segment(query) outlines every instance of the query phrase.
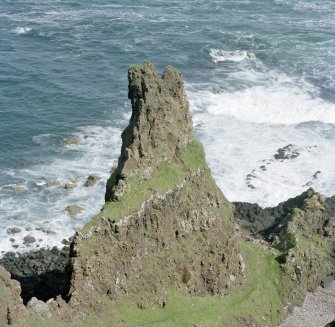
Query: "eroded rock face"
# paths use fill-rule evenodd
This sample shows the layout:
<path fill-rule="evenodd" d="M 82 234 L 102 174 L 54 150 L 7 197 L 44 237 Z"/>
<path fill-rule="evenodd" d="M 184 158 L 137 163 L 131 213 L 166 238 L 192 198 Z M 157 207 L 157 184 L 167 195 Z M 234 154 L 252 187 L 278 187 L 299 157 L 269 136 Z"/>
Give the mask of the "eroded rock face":
<path fill-rule="evenodd" d="M 13 325 L 17 323 L 21 323 L 21 326 L 25 326 L 27 313 L 20 296 L 21 290 L 19 282 L 14 280 L 10 279 L 10 275 L 0 264 L 0 326 Z"/>
<path fill-rule="evenodd" d="M 147 63 L 129 69 L 129 97 L 132 103 L 132 115 L 129 125 L 122 134 L 123 143 L 119 162 L 108 183 L 106 197 L 107 202 L 99 215 L 76 234 L 72 247 L 72 272 L 69 304 L 74 308 L 101 310 L 101 295 L 107 296 L 112 300 L 129 298 L 141 308 L 151 303 L 162 308 L 167 304 L 167 291 L 169 287 L 186 288 L 190 294 L 201 295 L 219 295 L 228 294 L 231 284 L 242 284 L 243 278 L 241 256 L 239 255 L 238 240 L 233 219 L 231 206 L 213 180 L 205 160 L 202 145 L 194 139 L 191 119 L 180 73 L 170 66 L 166 68 L 161 79 L 156 73 L 153 65 Z"/>
<path fill-rule="evenodd" d="M 274 248 L 279 250 L 282 254 L 278 261 L 280 261 L 283 273 L 283 282 L 290 291 L 283 295 L 287 302 L 298 304 L 303 300 L 307 291 L 313 291 L 317 286 L 326 284 L 329 280 L 334 279 L 335 271 L 334 233 L 335 225 L 335 197 L 326 198 L 311 188 L 296 197 L 288 200 L 275 207 L 262 209 L 257 204 L 235 203 L 235 216 L 240 222 L 243 228 L 250 231 L 259 237 L 264 237 Z"/>
<path fill-rule="evenodd" d="M 152 170 L 157 167 L 159 163 L 168 158 L 173 158 L 178 156 L 186 146 L 193 138 L 193 130 L 191 117 L 189 111 L 189 105 L 183 85 L 183 81 L 180 72 L 169 65 L 164 71 L 162 77 L 158 76 L 154 66 L 150 63 L 145 62 L 143 65 L 134 66 L 130 68 L 128 73 L 129 87 L 128 97 L 131 101 L 132 107 L 132 115 L 128 126 L 122 134 L 122 147 L 117 168 L 112 177 L 116 182 L 108 182 L 106 192 L 106 201 L 115 200 L 122 194 L 124 185 L 123 180 L 130 174 L 136 171 L 144 176 L 149 175 Z"/>

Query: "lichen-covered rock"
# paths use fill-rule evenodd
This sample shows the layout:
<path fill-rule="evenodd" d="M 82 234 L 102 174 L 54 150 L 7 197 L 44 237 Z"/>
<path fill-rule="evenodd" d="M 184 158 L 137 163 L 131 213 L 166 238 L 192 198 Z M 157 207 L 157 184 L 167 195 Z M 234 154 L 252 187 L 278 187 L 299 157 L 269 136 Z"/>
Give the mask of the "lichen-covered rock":
<path fill-rule="evenodd" d="M 100 298 L 103 294 L 113 300 L 127 298 L 140 307 L 149 304 L 163 308 L 167 303 L 167 291 L 170 287 L 177 288 L 186 288 L 191 295 L 223 295 L 228 293 L 231 285 L 237 285 L 243 282 L 238 243 L 239 238 L 235 229 L 231 206 L 215 183 L 207 166 L 202 145 L 194 138 L 191 118 L 188 109 L 188 104 L 180 73 L 172 67 L 167 67 L 161 78 L 157 75 L 153 65 L 148 62 L 129 69 L 129 95 L 132 105 L 132 115 L 129 125 L 122 134 L 123 143 L 118 166 L 109 180 L 106 193 L 106 203 L 101 212 L 76 234 L 72 247 L 72 271 L 70 295 L 70 305 L 81 310 L 100 310 L 103 305 Z"/>
<path fill-rule="evenodd" d="M 22 327 L 26 325 L 26 321 L 27 313 L 20 296 L 21 290 L 19 282 L 14 280 L 10 279 L 10 275 L 0 264 L 0 326 L 14 325 L 14 324 L 20 323 Z"/>

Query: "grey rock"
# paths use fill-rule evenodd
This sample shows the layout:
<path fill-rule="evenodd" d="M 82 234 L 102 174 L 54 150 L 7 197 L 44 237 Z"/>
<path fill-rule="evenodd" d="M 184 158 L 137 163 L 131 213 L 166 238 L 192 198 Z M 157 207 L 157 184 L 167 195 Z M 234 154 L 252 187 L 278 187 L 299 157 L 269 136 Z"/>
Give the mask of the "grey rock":
<path fill-rule="evenodd" d="M 56 187 L 61 185 L 62 184 L 58 181 L 50 181 L 47 183 L 47 187 Z"/>
<path fill-rule="evenodd" d="M 70 137 L 68 138 L 63 141 L 63 145 L 66 146 L 76 145 L 79 144 L 79 139 L 75 137 Z"/>
<path fill-rule="evenodd" d="M 26 189 L 24 186 L 17 186 L 15 189 L 15 190 L 17 193 L 21 193 L 27 190 Z"/>
<path fill-rule="evenodd" d="M 8 234 L 12 234 L 19 233 L 22 231 L 20 228 L 16 227 L 11 227 L 13 228 L 8 228 L 7 231 Z"/>
<path fill-rule="evenodd" d="M 87 179 L 87 180 L 85 184 L 86 187 L 91 187 L 95 185 L 95 184 L 102 178 L 96 175 L 90 175 Z"/>
<path fill-rule="evenodd" d="M 70 183 L 66 183 L 64 187 L 64 188 L 68 190 L 76 188 L 78 185 L 74 182 L 68 182 Z"/>
<path fill-rule="evenodd" d="M 34 243 L 36 242 L 36 238 L 32 236 L 28 235 L 23 238 L 25 239 L 23 239 L 25 244 L 29 244 Z"/>
<path fill-rule="evenodd" d="M 71 215 L 76 215 L 80 213 L 84 210 L 83 208 L 77 205 L 71 205 L 69 206 L 68 206 L 64 209 Z"/>
<path fill-rule="evenodd" d="M 289 144 L 282 148 L 280 148 L 278 149 L 276 154 L 274 155 L 275 159 L 279 160 L 283 160 L 292 159 L 298 157 L 300 154 L 296 148 L 291 144 Z"/>
<path fill-rule="evenodd" d="M 33 311 L 41 315 L 46 318 L 51 318 L 51 313 L 49 309 L 48 304 L 44 302 L 39 300 L 35 297 L 34 297 L 28 302 L 27 307 Z"/>

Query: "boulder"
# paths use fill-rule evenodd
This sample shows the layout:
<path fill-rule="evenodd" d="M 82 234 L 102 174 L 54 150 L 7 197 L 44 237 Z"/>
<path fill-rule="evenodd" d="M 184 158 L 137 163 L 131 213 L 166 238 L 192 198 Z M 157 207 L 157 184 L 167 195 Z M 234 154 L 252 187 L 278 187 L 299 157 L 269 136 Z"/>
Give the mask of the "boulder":
<path fill-rule="evenodd" d="M 87 179 L 87 180 L 85 184 L 86 187 L 91 187 L 95 185 L 95 184 L 102 178 L 96 175 L 90 175 Z"/>
<path fill-rule="evenodd" d="M 32 236 L 28 235 L 23 238 L 24 244 L 31 244 L 36 242 L 36 238 Z"/>
<path fill-rule="evenodd" d="M 28 302 L 27 307 L 27 308 L 37 313 L 41 316 L 45 318 L 51 318 L 51 313 L 49 309 L 48 304 L 44 302 L 39 300 L 35 297 L 34 297 Z"/>
<path fill-rule="evenodd" d="M 27 190 L 25 186 L 17 186 L 15 189 L 16 192 L 19 193 L 25 192 Z"/>
<path fill-rule="evenodd" d="M 66 146 L 76 145 L 79 144 L 80 141 L 79 140 L 77 137 L 70 137 L 63 140 L 63 145 Z"/>
<path fill-rule="evenodd" d="M 279 160 L 283 160 L 292 159 L 298 157 L 300 154 L 298 150 L 291 144 L 290 144 L 278 149 L 276 154 L 274 155 L 275 159 Z"/>
<path fill-rule="evenodd" d="M 47 187 L 56 187 L 61 185 L 62 184 L 58 181 L 50 181 L 47 183 Z"/>
<path fill-rule="evenodd" d="M 19 233 L 22 231 L 20 228 L 16 227 L 11 227 L 13 228 L 8 228 L 7 231 L 8 234 L 12 234 Z"/>
<path fill-rule="evenodd" d="M 73 182 L 70 182 L 65 184 L 64 188 L 68 190 L 76 188 L 78 186 L 77 183 Z"/>
<path fill-rule="evenodd" d="M 73 216 L 78 214 L 82 212 L 84 209 L 81 207 L 77 205 L 70 205 L 69 207 L 68 205 L 65 209 L 69 214 Z"/>

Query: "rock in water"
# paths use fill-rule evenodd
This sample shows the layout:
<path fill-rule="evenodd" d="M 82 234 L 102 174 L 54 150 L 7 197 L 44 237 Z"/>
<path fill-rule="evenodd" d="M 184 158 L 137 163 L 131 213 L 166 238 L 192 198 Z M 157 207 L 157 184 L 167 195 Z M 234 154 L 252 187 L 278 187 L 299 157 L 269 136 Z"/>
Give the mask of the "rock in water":
<path fill-rule="evenodd" d="M 91 187 L 95 185 L 95 184 L 102 178 L 96 175 L 90 175 L 87 179 L 87 180 L 85 184 L 86 187 Z"/>
<path fill-rule="evenodd" d="M 74 182 L 69 182 L 65 184 L 64 188 L 68 190 L 73 189 L 77 187 L 77 184 Z"/>
<path fill-rule="evenodd" d="M 64 140 L 63 141 L 63 145 L 65 146 L 78 145 L 80 142 L 78 138 L 77 137 L 73 137 L 73 136 L 68 138 Z"/>
<path fill-rule="evenodd" d="M 64 209 L 72 216 L 76 215 L 80 213 L 84 210 L 83 208 L 77 205 L 72 205 L 68 206 Z"/>
<path fill-rule="evenodd" d="M 167 292 L 168 288 L 185 288 L 190 294 L 201 295 L 222 295 L 228 293 L 231 285 L 241 283 L 243 279 L 238 244 L 238 239 L 232 217 L 232 210 L 231 206 L 215 183 L 206 162 L 202 145 L 194 137 L 188 101 L 183 86 L 181 75 L 177 70 L 170 66 L 165 69 L 162 78 L 158 76 L 153 65 L 149 63 L 129 68 L 129 98 L 132 104 L 132 115 L 128 126 L 122 134 L 123 145 L 117 167 L 109 179 L 106 190 L 106 202 L 101 212 L 76 234 L 72 247 L 72 268 L 70 296 L 70 305 L 81 310 L 103 310 L 101 295 L 114 299 L 128 298 L 140 308 L 151 303 L 163 308 L 168 301 Z"/>
<path fill-rule="evenodd" d="M 62 184 L 58 181 L 51 181 L 47 183 L 47 187 L 56 187 L 61 185 Z"/>

